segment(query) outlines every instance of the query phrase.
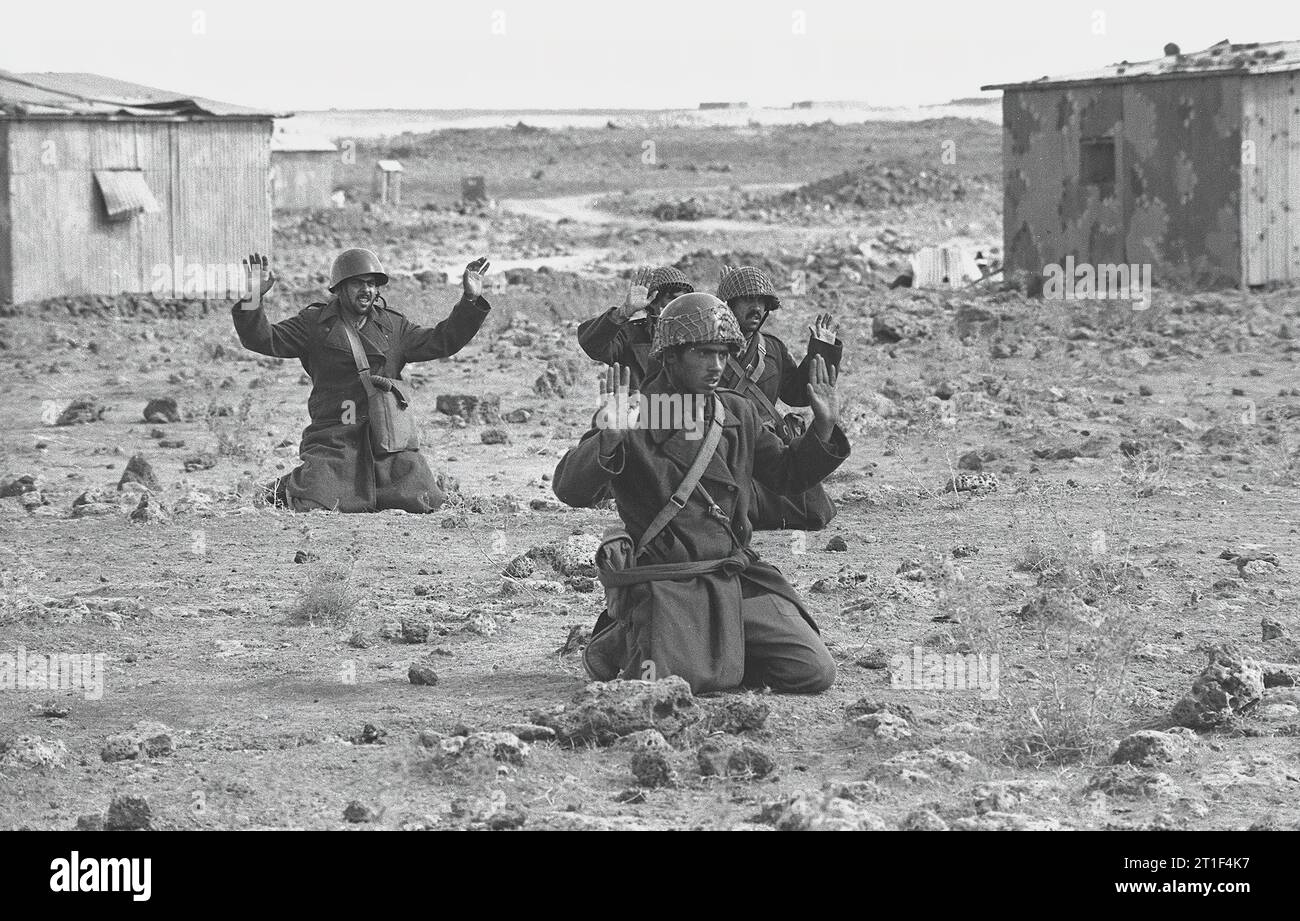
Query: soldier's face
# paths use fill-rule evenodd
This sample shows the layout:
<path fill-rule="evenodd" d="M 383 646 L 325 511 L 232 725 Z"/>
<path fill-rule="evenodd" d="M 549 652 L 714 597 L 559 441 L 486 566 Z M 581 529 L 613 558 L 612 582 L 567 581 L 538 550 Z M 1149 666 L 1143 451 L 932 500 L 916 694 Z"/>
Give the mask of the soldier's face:
<path fill-rule="evenodd" d="M 340 301 L 345 308 L 356 314 L 365 315 L 372 310 L 377 300 L 379 288 L 378 277 L 374 275 L 364 275 L 347 279 L 341 284 L 338 290 Z"/>
<path fill-rule="evenodd" d="M 746 296 L 732 299 L 728 302 L 728 306 L 736 318 L 744 335 L 748 337 L 758 330 L 768 311 L 768 302 L 764 297 Z"/>
<path fill-rule="evenodd" d="M 688 293 L 685 289 L 679 288 L 669 288 L 665 289 L 660 289 L 647 307 L 647 313 L 652 317 L 658 317 L 665 306 L 675 298 L 684 293 Z"/>
<path fill-rule="evenodd" d="M 710 393 L 717 387 L 731 350 L 728 346 L 721 344 L 703 344 L 679 348 L 668 354 L 667 370 L 677 390 L 683 393 Z"/>

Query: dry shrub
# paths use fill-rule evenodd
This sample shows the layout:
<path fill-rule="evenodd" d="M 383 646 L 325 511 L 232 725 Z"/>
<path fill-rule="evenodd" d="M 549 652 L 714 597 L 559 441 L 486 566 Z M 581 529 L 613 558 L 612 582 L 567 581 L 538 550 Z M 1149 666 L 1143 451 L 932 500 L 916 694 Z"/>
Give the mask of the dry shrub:
<path fill-rule="evenodd" d="M 312 567 L 305 588 L 289 609 L 288 616 L 291 622 L 313 624 L 319 622 L 331 627 L 340 628 L 348 626 L 356 618 L 360 595 L 353 582 L 354 560 L 343 562 L 329 562 Z"/>

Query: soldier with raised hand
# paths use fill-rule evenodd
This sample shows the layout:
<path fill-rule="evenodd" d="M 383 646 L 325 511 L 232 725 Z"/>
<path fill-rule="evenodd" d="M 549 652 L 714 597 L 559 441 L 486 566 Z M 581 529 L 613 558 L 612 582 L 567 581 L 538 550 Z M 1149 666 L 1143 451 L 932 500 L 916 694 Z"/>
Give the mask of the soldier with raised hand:
<path fill-rule="evenodd" d="M 834 371 L 819 356 L 812 361 L 804 398 L 814 411 L 810 429 L 787 445 L 769 429 L 751 400 L 719 386 L 726 366 L 745 342 L 732 312 L 714 296 L 696 292 L 675 298 L 660 315 L 651 352 L 664 369 L 630 395 L 630 374 L 616 363 L 606 375 L 604 402 L 586 436 L 559 461 L 553 480 L 554 493 L 569 506 L 590 507 L 611 489 L 624 527 L 607 534 L 596 562 L 610 602 L 584 657 L 594 679 L 682 676 L 695 692 L 764 685 L 783 692 L 817 693 L 832 685 L 837 669 L 804 603 L 783 575 L 751 548 L 750 512 L 759 482 L 775 494 L 799 496 L 843 463 L 851 448 L 838 424 L 839 404 Z M 676 406 L 675 412 L 647 412 L 653 404 Z M 701 436 L 697 407 L 702 407 L 705 436 Z"/>
<path fill-rule="evenodd" d="M 303 433 L 300 448 L 301 465 L 273 483 L 269 498 L 296 511 L 327 510 L 354 512 L 400 509 L 410 512 L 430 512 L 446 499 L 419 448 L 413 426 L 411 441 L 387 453 L 375 449 L 371 432 L 372 394 L 393 393 L 403 401 L 409 400 L 401 375 L 406 363 L 449 357 L 462 349 L 479 330 L 491 306 L 482 296 L 483 276 L 491 267 L 486 257 L 469 262 L 462 277 L 462 295 L 447 318 L 430 328 L 417 325 L 388 305 L 379 290 L 390 281 L 375 253 L 356 247 L 340 254 L 332 265 L 328 302 L 311 304 L 295 315 L 274 324 L 268 322 L 262 302 L 277 281 L 266 256 L 254 253 L 244 261 L 248 294 L 235 302 L 232 312 L 236 332 L 245 348 L 270 357 L 298 359 L 313 382 L 307 406 L 311 421 Z"/>
<path fill-rule="evenodd" d="M 631 386 L 634 390 L 659 371 L 659 363 L 651 358 L 650 353 L 655 323 L 663 307 L 675 297 L 695 290 L 682 271 L 672 267 L 651 268 L 645 265 L 632 272 L 622 304 L 581 324 L 578 329 L 579 345 L 589 357 L 606 365 L 619 364 L 629 370 Z"/>
<path fill-rule="evenodd" d="M 797 364 L 781 338 L 761 330 L 771 312 L 782 306 L 771 277 L 755 266 L 725 267 L 719 282 L 717 296 L 727 304 L 742 331 L 745 347 L 728 365 L 721 385 L 743 394 L 754 402 L 766 424 L 787 444 L 802 432 L 802 417 L 780 411 L 778 402 L 794 408 L 810 406 L 807 388 L 817 358 L 837 373 L 843 351 L 830 314 L 819 314 L 809 328 L 808 348 L 803 361 Z M 754 511 L 754 527 L 761 530 L 772 529 L 822 530 L 837 513 L 833 503 L 819 485 L 804 495 L 792 497 L 776 495 L 760 487 Z"/>

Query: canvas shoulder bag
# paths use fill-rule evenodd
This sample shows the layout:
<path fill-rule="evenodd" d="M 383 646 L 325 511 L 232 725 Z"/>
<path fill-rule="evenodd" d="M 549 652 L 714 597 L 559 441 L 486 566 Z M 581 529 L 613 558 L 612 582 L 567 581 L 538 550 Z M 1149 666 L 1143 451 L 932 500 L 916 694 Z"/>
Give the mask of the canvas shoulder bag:
<path fill-rule="evenodd" d="M 341 319 L 367 399 L 369 420 L 369 436 L 373 452 L 378 455 L 418 450 L 419 437 L 410 408 L 410 398 L 406 388 L 401 382 L 373 375 L 358 332 L 346 319 Z"/>

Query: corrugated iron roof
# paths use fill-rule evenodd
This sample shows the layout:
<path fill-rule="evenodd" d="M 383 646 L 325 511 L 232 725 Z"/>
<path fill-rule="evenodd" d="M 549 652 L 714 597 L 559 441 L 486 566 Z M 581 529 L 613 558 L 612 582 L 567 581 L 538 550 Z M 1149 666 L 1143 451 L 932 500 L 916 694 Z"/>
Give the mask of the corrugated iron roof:
<path fill-rule="evenodd" d="M 1170 55 L 1136 63 L 1124 61 L 1097 70 L 1053 77 L 1045 76 L 1030 81 L 985 85 L 981 90 L 1002 90 L 1067 85 L 1138 81 L 1224 73 L 1259 74 L 1300 70 L 1300 41 L 1234 44 L 1225 40 L 1200 51 Z"/>
<path fill-rule="evenodd" d="M 273 113 L 203 98 L 190 96 L 89 73 L 16 73 L 0 70 L 0 116 L 59 116 L 78 117 L 93 116 L 254 118 L 273 117 Z"/>
<path fill-rule="evenodd" d="M 277 122 L 272 135 L 271 152 L 337 152 L 337 147 L 331 140 L 323 135 L 303 130 L 296 130 L 292 127 Z"/>
<path fill-rule="evenodd" d="M 126 220 L 138 213 L 158 213 L 161 209 L 146 182 L 142 170 L 96 170 L 93 176 L 102 193 L 109 219 L 115 221 Z"/>

